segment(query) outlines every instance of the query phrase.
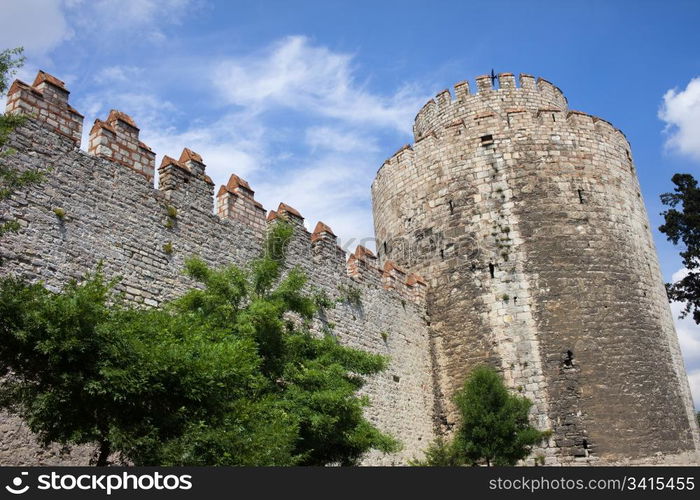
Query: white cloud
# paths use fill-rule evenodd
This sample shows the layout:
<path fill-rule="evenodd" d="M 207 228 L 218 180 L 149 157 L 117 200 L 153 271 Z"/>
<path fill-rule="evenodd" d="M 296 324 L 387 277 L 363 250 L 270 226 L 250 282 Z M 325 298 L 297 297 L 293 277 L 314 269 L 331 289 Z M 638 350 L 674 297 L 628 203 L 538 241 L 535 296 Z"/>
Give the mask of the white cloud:
<path fill-rule="evenodd" d="M 62 3 L 58 1 L 32 0 L 7 0 L 2 3 L 2 16 L 0 16 L 0 48 L 10 48 L 23 45 L 26 55 L 41 58 L 62 42 L 72 36 L 72 31 L 67 22 L 62 7 Z"/>
<path fill-rule="evenodd" d="M 674 273 L 672 274 L 671 281 L 672 283 L 676 283 L 684 278 L 689 274 L 689 270 L 686 268 L 681 268 Z"/>
<path fill-rule="evenodd" d="M 167 36 L 161 29 L 167 24 L 180 24 L 189 12 L 193 11 L 199 3 L 197 0 L 70 0 L 65 3 L 71 20 L 83 35 L 89 34 L 96 42 L 115 43 L 114 37 L 128 33 L 139 33 L 139 40 L 143 39 L 156 43 L 166 40 Z"/>
<path fill-rule="evenodd" d="M 116 65 L 103 68 L 96 73 L 94 77 L 95 82 L 99 84 L 130 83 L 134 81 L 143 73 L 143 69 L 135 66 L 124 66 Z"/>
<path fill-rule="evenodd" d="M 226 100 L 232 104 L 263 112 L 275 107 L 292 109 L 352 123 L 365 123 L 377 126 L 385 126 L 402 131 L 409 131 L 414 113 L 426 99 L 410 87 L 405 87 L 388 96 L 382 96 L 371 92 L 363 85 L 358 82 L 352 65 L 353 55 L 334 52 L 325 47 L 312 45 L 309 39 L 303 36 L 292 36 L 281 40 L 261 52 L 240 58 L 230 59 L 219 64 L 212 78 Z"/>
<path fill-rule="evenodd" d="M 304 36 L 281 39 L 260 52 L 229 58 L 225 60 L 203 57 L 196 60 L 197 73 L 211 75 L 203 88 L 201 80 L 179 80 L 176 88 L 169 87 L 168 68 L 192 67 L 185 59 L 164 60 L 161 67 L 140 68 L 128 65 L 109 65 L 95 72 L 92 93 L 76 101 L 76 107 L 85 113 L 89 123 L 95 115 L 103 119 L 112 107 L 132 116 L 141 129 L 140 138 L 157 152 L 159 162 L 163 154 L 177 157 L 184 146 L 201 154 L 207 166 L 207 172 L 217 185 L 225 183 L 232 172 L 248 180 L 266 209 L 275 209 L 281 200 L 297 208 L 306 218 L 309 230 L 321 219 L 331 226 L 342 242 L 362 243 L 371 247 L 373 234 L 370 200 L 370 184 L 375 171 L 384 159 L 379 143 L 381 137 L 393 136 L 398 143 L 404 142 L 400 136 L 409 136 L 413 116 L 426 99 L 408 85 L 394 92 L 372 92 L 354 76 L 353 56 L 313 44 Z M 170 88 L 179 96 L 189 95 L 187 102 L 173 96 L 172 102 L 162 98 Z M 204 106 L 188 106 L 192 102 L 202 102 Z"/>
<path fill-rule="evenodd" d="M 663 103 L 658 114 L 661 119 L 666 122 L 666 131 L 668 135 L 665 147 L 700 161 L 700 77 L 694 77 L 684 90 L 670 89 L 663 95 Z"/>
<path fill-rule="evenodd" d="M 325 150 L 348 153 L 361 151 L 364 152 L 375 152 L 379 150 L 375 138 L 356 132 L 328 126 L 313 126 L 306 130 L 305 140 L 312 152 L 319 150 Z"/>
<path fill-rule="evenodd" d="M 312 164 L 306 167 L 289 169 L 285 173 L 255 177 L 256 196 L 267 209 L 275 209 L 281 200 L 299 210 L 306 219 L 307 229 L 312 230 L 319 219 L 328 224 L 342 242 L 356 242 L 373 236 L 371 213 L 369 207 L 369 178 L 366 174 L 367 157 L 355 156 L 354 158 L 341 154 L 327 154 L 316 158 Z"/>

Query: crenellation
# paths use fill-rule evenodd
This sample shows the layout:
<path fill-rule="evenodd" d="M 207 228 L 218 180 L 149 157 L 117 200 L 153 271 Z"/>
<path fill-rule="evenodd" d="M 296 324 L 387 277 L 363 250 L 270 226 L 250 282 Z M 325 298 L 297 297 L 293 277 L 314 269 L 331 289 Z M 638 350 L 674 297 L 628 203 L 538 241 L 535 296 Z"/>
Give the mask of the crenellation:
<path fill-rule="evenodd" d="M 519 78 L 520 88 L 527 90 L 535 90 L 537 89 L 535 77 L 533 75 L 522 73 L 520 73 Z"/>
<path fill-rule="evenodd" d="M 235 219 L 220 217 L 175 195 L 194 186 L 211 191 L 212 184 L 205 174 L 204 159 L 186 148 L 177 160 L 167 156 L 162 163 L 157 191 L 128 169 L 110 169 L 110 161 L 75 149 L 71 140 L 57 133 L 45 121 L 30 119 L 9 137 L 10 145 L 18 151 L 7 159 L 16 168 L 53 168 L 44 185 L 1 202 L 2 213 L 19 219 L 23 229 L 4 238 L 0 255 L 7 263 L 0 273 L 14 272 L 33 280 L 42 280 L 53 290 L 59 290 L 69 279 L 78 279 L 103 260 L 106 275 L 122 277 L 118 287 L 127 301 L 153 308 L 196 285 L 182 272 L 185 259 L 196 254 L 215 267 L 233 263 L 244 267 L 262 251 L 262 242 L 254 227 Z M 370 453 L 364 460 L 366 464 L 403 465 L 434 438 L 427 387 L 431 380 L 424 307 L 382 287 L 380 271 L 375 267 L 360 280 L 348 276 L 344 254 L 331 227 L 319 222 L 311 235 L 303 226 L 303 216 L 290 205 L 282 203 L 268 218 L 272 224 L 279 216 L 287 219 L 294 228 L 294 236 L 288 251 L 287 268 L 300 267 L 309 278 L 309 290 L 322 290 L 331 298 L 339 299 L 340 286 L 356 289 L 361 300 L 356 304 L 343 300 L 314 319 L 314 333 L 334 335 L 341 343 L 390 356 L 389 371 L 373 376 L 361 392 L 374 402 L 366 411 L 369 420 L 401 440 L 405 449 L 395 454 Z M 16 416 L 0 413 L 0 465 L 87 465 L 94 451 L 94 447 L 76 447 L 63 453 L 56 447 L 41 451 L 25 424 Z M 253 191 L 245 180 L 235 177 L 228 185 L 240 197 L 253 201 Z M 51 209 L 57 205 L 66 209 L 65 221 L 59 222 Z M 374 258 L 367 249 L 357 251 L 365 263 Z M 162 249 L 167 242 L 173 250 L 167 255 Z M 260 217 L 265 225 L 265 211 L 259 206 Z M 385 341 L 379 332 L 391 332 Z"/>
<path fill-rule="evenodd" d="M 493 90 L 493 82 L 490 75 L 482 75 L 476 77 L 476 84 L 478 93 L 486 93 Z"/>
<path fill-rule="evenodd" d="M 166 155 L 160 165 L 158 190 L 152 186 L 156 155 L 139 140 L 139 129 L 129 116 L 113 109 L 106 120 L 96 120 L 90 135 L 89 155 L 77 149 L 83 118 L 68 105 L 68 93 L 62 81 L 41 72 L 32 86 L 16 81 L 9 92 L 8 111 L 33 115 L 9 137 L 16 153 L 7 157 L 17 169 L 53 169 L 45 184 L 0 202 L 2 213 L 18 219 L 23 230 L 3 237 L 1 273 L 15 272 L 57 290 L 103 261 L 106 274 L 122 276 L 118 289 L 130 303 L 154 308 L 196 285 L 181 272 L 186 258 L 197 254 L 211 265 L 246 265 L 262 252 L 265 230 L 281 218 L 293 226 L 284 269 L 300 268 L 308 277 L 308 290 L 324 294 L 335 305 L 318 312 L 311 327 L 317 335 L 333 335 L 340 343 L 389 356 L 389 368 L 370 379 L 361 392 L 373 401 L 365 410 L 368 419 L 403 441 L 404 449 L 393 455 L 367 454 L 365 464 L 397 465 L 419 456 L 437 434 L 450 434 L 457 417 L 450 398 L 473 367 L 485 363 L 497 368 L 510 388 L 533 401 L 530 417 L 536 427 L 553 431 L 550 439 L 532 453 L 543 455 L 547 465 L 697 463 L 700 438 L 690 392 L 629 145 L 623 133 L 605 120 L 568 109 L 566 99 L 555 85 L 522 73 L 517 87 L 512 73 L 500 73 L 497 92 L 489 75 L 479 77 L 474 95 L 464 82 L 430 100 L 415 117 L 413 143 L 402 147 L 382 164 L 371 186 L 377 253 L 359 245 L 347 259 L 333 230 L 320 220 L 310 234 L 299 211 L 284 202 L 267 214 L 248 182 L 233 174 L 216 195 L 216 214 L 212 213 L 213 185 L 201 156 L 186 147 L 177 160 Z M 65 455 L 56 450 L 38 451 L 33 437 L 18 417 L 0 414 L 0 464 L 85 464 L 91 453 L 83 447 Z M 52 210 L 58 205 L 67 215 L 59 222 Z"/>
<path fill-rule="evenodd" d="M 447 108 L 452 102 L 452 98 L 449 89 L 445 89 L 438 93 L 435 98 L 438 106 L 438 110 L 443 110 Z"/>
<path fill-rule="evenodd" d="M 8 92 L 5 112 L 9 114 L 22 114 L 34 117 L 45 122 L 56 132 L 70 138 L 73 142 L 76 148 L 80 147 L 84 117 L 68 103 L 69 92 L 62 81 L 40 70 L 31 86 L 19 80 L 13 82 Z"/>
<path fill-rule="evenodd" d="M 465 80 L 459 82 L 454 85 L 455 95 L 455 100 L 458 102 L 462 102 L 466 100 L 470 94 L 469 82 Z"/>
<path fill-rule="evenodd" d="M 594 121 L 595 117 L 589 114 L 579 111 L 571 110 L 566 114 L 566 119 L 571 127 L 575 128 L 579 127 L 583 129 L 595 129 Z"/>
<path fill-rule="evenodd" d="M 111 161 L 120 165 L 127 167 L 143 176 L 149 184 L 152 183 L 155 173 L 155 153 L 146 144 L 139 140 L 139 129 L 131 117 L 122 112 L 115 110 L 111 110 L 106 120 L 96 119 L 90 132 L 88 153 Z"/>
<path fill-rule="evenodd" d="M 512 90 L 516 89 L 516 85 L 515 76 L 511 73 L 501 73 L 498 75 L 499 89 L 502 90 Z"/>
<path fill-rule="evenodd" d="M 40 70 L 32 84 L 32 88 L 33 88 L 40 92 L 45 100 L 56 104 L 65 107 L 68 105 L 68 100 L 69 92 L 66 88 L 64 82 Z"/>
<path fill-rule="evenodd" d="M 273 220 L 268 217 L 274 218 L 277 214 L 273 212 L 266 218 L 266 211 L 262 205 L 254 199 L 254 193 L 247 181 L 242 179 L 233 173 L 229 179 L 226 185 L 221 185 L 216 197 L 217 215 L 224 219 L 231 219 L 236 220 L 250 227 L 255 233 L 257 238 L 262 239 L 266 226 L 266 220 Z M 189 162 L 196 162 L 196 159 L 190 159 Z M 182 156 L 187 156 L 184 151 Z"/>
<path fill-rule="evenodd" d="M 176 204 L 187 204 L 192 207 L 207 213 L 213 213 L 213 183 L 209 177 L 205 175 L 205 165 L 200 156 L 185 147 L 179 161 L 165 155 L 159 168 L 158 188 L 168 200 Z"/>

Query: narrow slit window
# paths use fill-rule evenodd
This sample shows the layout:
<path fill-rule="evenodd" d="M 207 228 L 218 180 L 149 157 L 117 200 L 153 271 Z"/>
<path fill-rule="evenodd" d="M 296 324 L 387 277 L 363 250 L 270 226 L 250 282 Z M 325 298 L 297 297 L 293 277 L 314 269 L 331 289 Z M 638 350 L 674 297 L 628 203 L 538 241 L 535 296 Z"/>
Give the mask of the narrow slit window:
<path fill-rule="evenodd" d="M 489 263 L 489 269 L 490 277 L 493 278 L 495 277 L 495 267 L 493 263 Z"/>
<path fill-rule="evenodd" d="M 581 204 L 582 204 L 585 202 L 584 197 L 584 192 L 582 189 L 578 189 L 577 191 L 578 193 L 578 197 Z"/>
<path fill-rule="evenodd" d="M 454 212 L 453 200 L 449 200 L 449 206 L 450 214 L 453 214 Z"/>
<path fill-rule="evenodd" d="M 552 115 L 551 114 L 553 122 L 556 122 L 556 116 L 553 112 Z"/>
<path fill-rule="evenodd" d="M 494 142 L 492 134 L 489 134 L 481 136 L 481 145 L 483 146 L 492 145 Z"/>
<path fill-rule="evenodd" d="M 387 254 L 388 252 L 387 247 L 387 243 L 385 242 L 383 243 L 384 253 Z"/>

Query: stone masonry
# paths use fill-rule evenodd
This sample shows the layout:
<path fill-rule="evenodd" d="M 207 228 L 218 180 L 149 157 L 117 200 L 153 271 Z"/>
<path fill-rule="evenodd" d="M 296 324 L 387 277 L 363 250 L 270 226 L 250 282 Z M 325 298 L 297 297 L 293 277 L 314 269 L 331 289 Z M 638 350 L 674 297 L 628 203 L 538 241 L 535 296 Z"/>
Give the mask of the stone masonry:
<path fill-rule="evenodd" d="M 622 133 L 605 120 L 569 109 L 560 89 L 544 80 L 521 74 L 518 87 L 514 74 L 500 73 L 496 89 L 489 76 L 477 77 L 477 91 L 471 94 L 466 81 L 440 93 L 420 110 L 414 124 L 415 143 L 402 148 L 381 166 L 372 187 L 375 227 L 380 264 L 392 261 L 428 279 L 427 311 L 431 319 L 431 351 L 434 362 L 435 418 L 444 432 L 456 424 L 451 397 L 473 367 L 486 363 L 501 371 L 509 386 L 534 401 L 532 417 L 540 428 L 554 431 L 548 445 L 535 453 L 544 455 L 547 463 L 697 463 L 699 439 L 689 388 L 628 141 Z"/>
<path fill-rule="evenodd" d="M 456 421 L 450 398 L 473 366 L 486 362 L 500 369 L 510 387 L 535 401 L 531 419 L 540 428 L 554 430 L 549 444 L 535 453 L 545 455 L 547 464 L 696 463 L 699 438 L 687 382 L 629 147 L 622 133 L 603 120 L 568 110 L 564 95 L 550 83 L 521 74 L 519 88 L 512 74 L 500 74 L 498 90 L 488 77 L 477 78 L 478 93 L 470 94 L 466 81 L 432 99 L 415 117 L 415 144 L 403 147 L 382 166 L 372 187 L 378 252 L 359 246 L 347 259 L 331 227 L 319 221 L 310 234 L 299 211 L 283 202 L 268 214 L 247 182 L 234 174 L 218 191 L 214 208 L 214 187 L 201 156 L 186 147 L 177 159 L 165 155 L 158 170 L 158 186 L 154 187 L 155 153 L 139 140 L 139 126 L 125 113 L 113 109 L 106 120 L 95 120 L 86 154 L 79 149 L 83 117 L 68 104 L 68 91 L 62 81 L 41 71 L 31 86 L 16 80 L 8 95 L 7 112 L 28 114 L 31 118 L 11 136 L 9 146 L 17 151 L 6 159 L 14 168 L 47 171 L 46 181 L 0 204 L 0 220 L 17 218 L 23 230 L 0 241 L 1 272 L 22 275 L 57 290 L 102 262 L 107 275 L 122 276 L 118 288 L 134 303 L 152 308 L 196 285 L 182 274 L 184 259 L 196 254 L 212 265 L 245 265 L 259 253 L 267 224 L 282 216 L 295 227 L 286 264 L 301 267 L 309 277 L 309 286 L 339 300 L 335 308 L 321 312 L 314 322 L 316 332 L 332 332 L 344 344 L 389 356 L 389 369 L 369 380 L 363 392 L 371 398 L 366 417 L 403 442 L 404 448 L 394 455 L 368 454 L 365 464 L 398 465 L 420 455 L 437 433 L 449 432 Z M 0 417 L 0 465 L 88 464 L 94 449 L 40 448 L 18 416 Z M 347 299 L 348 290 L 361 300 Z"/>
<path fill-rule="evenodd" d="M 4 236 L 0 245 L 0 257 L 5 261 L 0 270 L 40 280 L 56 291 L 71 279 L 78 279 L 102 261 L 106 275 L 123 277 L 117 288 L 132 302 L 151 307 L 177 296 L 195 284 L 182 274 L 184 259 L 197 254 L 211 265 L 237 264 L 244 266 L 260 253 L 266 214 L 247 182 L 235 176 L 222 190 L 244 200 L 235 202 L 214 214 L 212 181 L 205 173 L 204 159 L 186 147 L 178 160 L 165 156 L 159 169 L 159 186 L 155 190 L 141 153 L 151 150 L 138 141 L 138 127 L 126 114 L 113 110 L 107 123 L 116 133 L 93 131 L 92 137 L 99 136 L 98 147 L 92 139 L 88 154 L 78 149 L 80 134 L 72 138 L 44 119 L 40 90 L 25 84 L 15 83 L 32 101 L 14 99 L 7 105 L 10 112 L 16 109 L 33 117 L 12 135 L 9 146 L 17 151 L 7 159 L 15 168 L 47 171 L 47 178 L 35 188 L 18 194 L 0 206 L 0 219 L 16 218 L 22 226 L 20 233 Z M 331 331 L 342 343 L 389 356 L 390 364 L 386 371 L 371 378 L 363 389 L 373 404 L 366 409 L 367 418 L 403 442 L 403 450 L 393 455 L 372 454 L 364 461 L 369 464 L 401 464 L 421 455 L 422 448 L 433 439 L 431 372 L 425 307 L 420 298 L 426 294 L 416 291 L 426 286 L 418 276 L 386 288 L 382 272 L 376 267 L 364 267 L 361 272 L 348 275 L 345 256 L 329 226 L 320 223 L 313 235 L 304 228 L 301 213 L 282 202 L 275 213 L 290 220 L 296 229 L 286 262 L 307 271 L 312 289 L 323 290 L 330 298 L 342 299 L 342 289 L 356 289 L 361 298 L 357 304 L 342 300 L 315 321 L 317 331 Z M 24 424 L 16 416 L 0 416 L 0 465 L 88 464 L 94 450 L 88 446 L 72 450 L 38 447 Z M 66 102 L 52 111 L 60 121 L 78 116 Z M 123 150 L 126 143 L 136 155 L 119 158 L 105 152 Z M 58 207 L 66 213 L 62 219 L 53 212 Z"/>

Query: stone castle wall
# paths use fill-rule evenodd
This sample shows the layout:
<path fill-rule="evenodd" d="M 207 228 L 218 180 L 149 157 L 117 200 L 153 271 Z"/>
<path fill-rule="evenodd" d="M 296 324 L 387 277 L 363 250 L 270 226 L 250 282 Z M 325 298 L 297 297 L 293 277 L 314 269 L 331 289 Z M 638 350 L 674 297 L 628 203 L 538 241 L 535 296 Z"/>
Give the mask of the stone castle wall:
<path fill-rule="evenodd" d="M 182 274 L 184 259 L 196 254 L 215 267 L 231 263 L 243 266 L 259 254 L 264 230 L 264 208 L 252 198 L 250 187 L 240 179 L 249 192 L 243 192 L 231 182 L 220 190 L 221 206 L 214 215 L 213 183 L 205 174 L 204 159 L 186 148 L 178 160 L 165 156 L 159 170 L 159 187 L 155 189 L 152 182 L 154 170 L 150 148 L 138 140 L 138 128 L 128 115 L 115 111 L 93 127 L 89 154 L 78 149 L 80 136 L 63 132 L 47 122 L 39 111 L 47 93 L 23 83 L 14 87 L 35 99 L 30 103 L 11 94 L 7 105 L 35 116 L 11 135 L 9 146 L 17 151 L 5 160 L 19 170 L 34 169 L 46 172 L 46 180 L 0 204 L 0 219 L 17 219 L 22 227 L 20 233 L 5 235 L 0 243 L 1 273 L 12 273 L 43 281 L 48 287 L 58 290 L 70 279 L 78 279 L 102 261 L 106 275 L 123 277 L 117 288 L 132 302 L 151 307 L 177 296 L 195 284 Z M 321 222 L 312 235 L 304 228 L 302 214 L 282 203 L 275 214 L 290 219 L 296 229 L 288 254 L 288 266 L 300 265 L 308 274 L 311 287 L 325 291 L 330 298 L 342 298 L 342 289 L 354 288 L 360 292 L 360 303 L 341 301 L 314 322 L 319 332 L 334 324 L 332 331 L 342 343 L 391 357 L 388 370 L 371 378 L 363 390 L 373 403 L 365 412 L 371 421 L 400 440 L 405 448 L 395 455 L 372 454 L 365 459 L 368 464 L 399 464 L 418 456 L 433 437 L 432 400 L 432 373 L 422 279 L 414 276 L 401 276 L 381 270 L 360 252 L 362 266 L 353 256 L 350 270 L 330 228 Z M 0 465 L 87 464 L 93 451 L 89 446 L 63 453 L 58 447 L 40 449 L 17 416 L 0 416 Z M 75 117 L 65 98 L 54 113 Z M 67 92 L 61 82 L 53 78 L 52 85 Z"/>
<path fill-rule="evenodd" d="M 362 389 L 373 400 L 366 417 L 404 442 L 404 450 L 394 455 L 369 454 L 366 464 L 402 464 L 420 455 L 437 431 L 450 431 L 456 421 L 451 396 L 474 366 L 485 362 L 500 369 L 510 387 L 533 400 L 532 420 L 542 429 L 553 429 L 551 440 L 535 453 L 544 455 L 547 464 L 696 463 L 699 439 L 689 389 L 628 142 L 620 131 L 601 119 L 568 109 L 564 94 L 551 83 L 525 75 L 500 74 L 498 90 L 489 77 L 479 77 L 475 94 L 464 81 L 428 102 L 415 118 L 415 143 L 402 148 L 381 166 L 372 188 L 378 254 L 359 246 L 347 261 L 331 228 L 319 221 L 310 234 L 299 211 L 283 203 L 268 215 L 246 181 L 234 175 L 218 190 L 214 209 L 214 184 L 206 174 L 205 159 L 186 147 L 178 158 L 164 156 L 154 188 L 155 153 L 139 139 L 139 128 L 127 114 L 114 110 L 92 127 L 87 154 L 79 149 L 83 117 L 68 104 L 68 91 L 61 81 L 41 71 L 32 86 L 15 81 L 8 96 L 8 113 L 28 113 L 33 117 L 12 135 L 9 146 L 18 151 L 6 160 L 21 170 L 34 168 L 48 173 L 44 182 L 0 204 L 0 220 L 17 218 L 23 230 L 0 240 L 1 273 L 18 273 L 57 289 L 103 262 L 106 274 L 123 276 L 118 288 L 133 302 L 152 308 L 196 285 L 182 275 L 183 259 L 196 254 L 212 265 L 244 265 L 260 253 L 266 224 L 281 216 L 296 227 L 288 252 L 288 265 L 305 269 L 311 287 L 341 300 L 316 318 L 313 328 L 320 333 L 332 330 L 342 343 L 390 356 L 390 366 Z M 93 449 L 40 449 L 17 416 L 0 415 L 0 465 L 87 464 Z M 360 302 L 341 299 L 351 289 L 359 291 Z"/>
<path fill-rule="evenodd" d="M 455 413 L 449 399 L 473 367 L 484 362 L 500 369 L 509 385 L 534 401 L 533 418 L 541 428 L 554 430 L 548 446 L 540 451 L 549 463 L 663 463 L 697 461 L 699 438 L 688 384 L 628 143 L 623 134 L 604 120 L 569 109 L 561 91 L 549 82 L 521 74 L 519 87 L 512 74 L 500 74 L 497 90 L 488 76 L 477 78 L 477 92 L 471 95 L 466 81 L 456 85 L 454 95 L 444 90 L 419 112 L 414 125 L 415 143 L 402 148 L 380 168 L 372 187 L 375 226 L 380 263 L 390 259 L 428 278 L 428 312 L 432 319 L 432 351 L 436 366 L 436 417 L 447 431 L 455 423 Z"/>

